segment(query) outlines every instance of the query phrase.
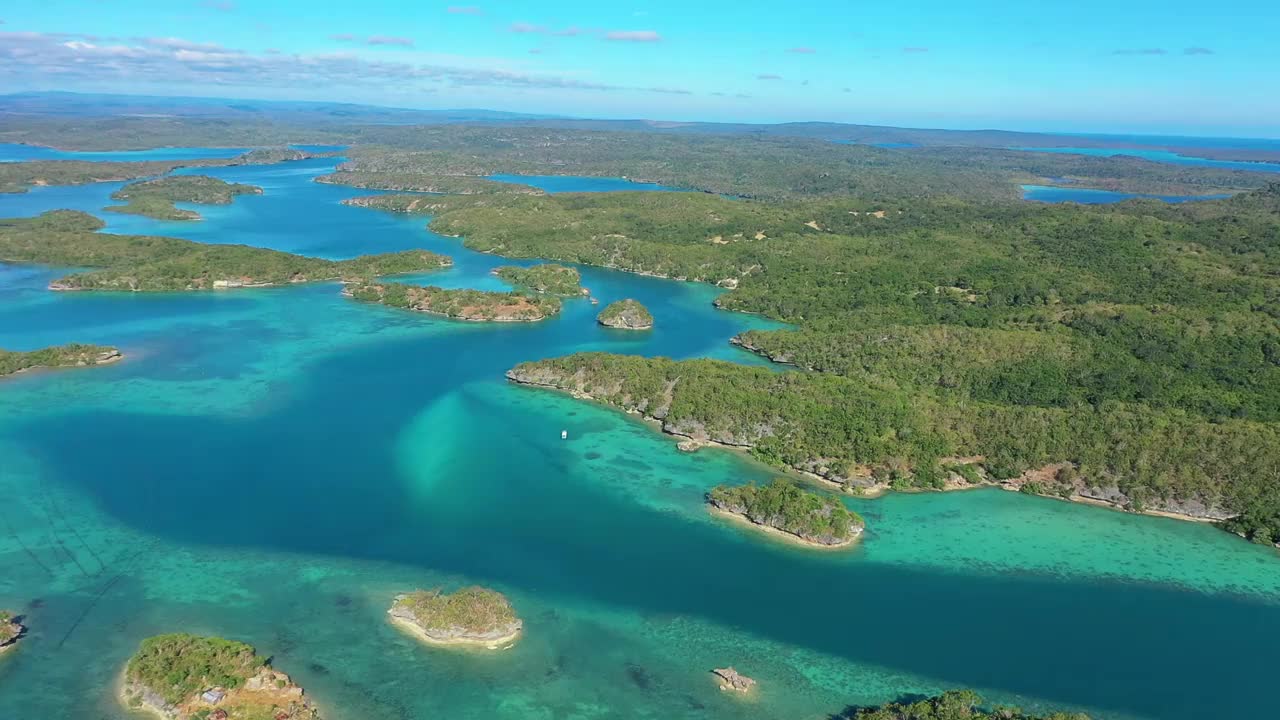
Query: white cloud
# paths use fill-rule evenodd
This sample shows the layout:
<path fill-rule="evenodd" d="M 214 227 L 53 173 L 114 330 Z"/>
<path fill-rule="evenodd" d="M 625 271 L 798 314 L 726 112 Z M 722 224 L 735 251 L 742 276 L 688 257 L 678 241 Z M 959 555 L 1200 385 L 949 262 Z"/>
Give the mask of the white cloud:
<path fill-rule="evenodd" d="M 368 87 L 425 92 L 452 86 L 483 86 L 534 89 L 561 89 L 604 92 L 627 91 L 682 94 L 686 91 L 662 87 L 631 87 L 558 75 L 538 74 L 488 67 L 466 67 L 475 58 L 430 58 L 425 61 L 371 59 L 353 51 L 315 54 L 246 53 L 242 50 L 177 38 L 136 38 L 109 46 L 80 35 L 21 32 L 0 32 L 0 74 L 55 78 L 60 82 L 80 81 L 87 83 L 125 82 L 133 85 L 174 84 L 293 88 L 302 85 Z"/>
<path fill-rule="evenodd" d="M 628 30 L 624 31 L 610 31 L 605 34 L 605 39 L 610 41 L 623 42 L 637 42 L 644 43 L 659 42 L 662 38 L 658 32 L 651 30 Z"/>

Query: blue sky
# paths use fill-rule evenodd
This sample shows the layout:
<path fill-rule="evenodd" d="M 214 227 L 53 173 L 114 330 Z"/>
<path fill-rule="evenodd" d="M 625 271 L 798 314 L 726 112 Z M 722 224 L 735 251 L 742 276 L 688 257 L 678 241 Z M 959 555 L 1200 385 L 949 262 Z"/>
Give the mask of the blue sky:
<path fill-rule="evenodd" d="M 582 116 L 759 122 L 817 120 L 924 127 L 1171 133 L 1280 137 L 1280 3 L 1258 0 L 1212 3 L 1177 0 L 1070 0 L 1058 3 L 931 0 L 872 4 L 853 0 L 805 0 L 787 3 L 740 0 L 494 1 L 368 0 L 343 3 L 290 0 L 4 0 L 0 13 L 0 92 L 41 89 L 345 101 L 423 108 L 473 107 Z"/>

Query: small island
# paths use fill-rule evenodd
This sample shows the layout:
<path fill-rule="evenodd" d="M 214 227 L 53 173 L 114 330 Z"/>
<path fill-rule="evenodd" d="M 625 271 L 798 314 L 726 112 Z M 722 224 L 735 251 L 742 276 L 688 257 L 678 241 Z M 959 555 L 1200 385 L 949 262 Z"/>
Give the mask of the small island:
<path fill-rule="evenodd" d="M 0 262 L 38 263 L 47 265 L 98 268 L 54 280 L 49 287 L 57 291 L 90 291 L 167 292 L 259 287 L 335 280 L 362 281 L 372 277 L 434 270 L 452 264 L 450 258 L 420 249 L 335 261 L 240 245 L 206 244 L 168 237 L 116 235 L 98 232 L 105 225 L 93 216 L 77 211 L 57 210 L 32 218 L 0 220 Z"/>
<path fill-rule="evenodd" d="M 514 286 L 536 293 L 568 297 L 574 297 L 586 294 L 581 285 L 580 272 L 574 268 L 556 264 L 540 264 L 529 267 L 511 266 L 504 266 L 494 269 L 493 274 Z"/>
<path fill-rule="evenodd" d="M 634 330 L 643 330 L 652 329 L 654 322 L 653 317 L 646 307 L 634 299 L 624 299 L 610 304 L 599 314 L 597 319 L 600 324 L 612 328 Z"/>
<path fill-rule="evenodd" d="M 120 360 L 123 356 L 119 350 L 112 347 L 82 344 L 70 344 L 25 352 L 9 351 L 0 349 L 0 377 L 42 368 L 55 368 L 84 367 L 107 364 Z"/>
<path fill-rule="evenodd" d="M 17 617 L 11 612 L 4 610 L 0 610 L 0 656 L 16 647 L 19 640 L 25 631 L 25 627 L 19 623 Z"/>
<path fill-rule="evenodd" d="M 105 211 L 127 214 L 135 214 L 162 220 L 201 220 L 200 214 L 194 211 L 176 208 L 175 202 L 224 205 L 230 204 L 237 195 L 262 194 L 262 188 L 254 185 L 228 183 L 218 178 L 201 175 L 178 175 L 132 183 L 110 195 L 113 200 L 125 200 L 128 204 L 105 207 Z"/>
<path fill-rule="evenodd" d="M 257 655 L 253 647 L 236 641 L 185 634 L 170 634 L 145 639 L 126 666 L 119 688 L 119 698 L 126 707 L 145 710 L 167 720 L 319 720 L 318 712 L 304 695 L 303 689 L 292 682 L 288 675 L 271 668 L 268 659 Z"/>
<path fill-rule="evenodd" d="M 523 625 L 505 596 L 495 591 L 480 587 L 467 587 L 448 595 L 438 589 L 429 591 L 421 590 L 397 596 L 388 612 L 391 622 L 426 643 L 447 646 L 472 646 L 494 649 L 508 648 L 520 637 Z"/>
<path fill-rule="evenodd" d="M 453 319 L 477 322 L 536 322 L 557 314 L 561 311 L 560 299 L 552 297 L 528 296 L 517 293 L 490 292 L 468 289 L 447 289 L 431 286 L 415 286 L 402 283 L 384 283 L 362 282 L 348 285 L 344 293 L 354 299 L 419 312 L 439 315 Z"/>
<path fill-rule="evenodd" d="M 753 484 L 739 487 L 719 486 L 711 490 L 706 497 L 708 505 L 715 513 L 749 522 L 754 526 L 816 547 L 837 548 L 851 545 L 864 531 L 865 523 L 859 515 L 850 511 L 836 498 L 803 489 L 793 482 L 779 478 L 762 487 Z"/>

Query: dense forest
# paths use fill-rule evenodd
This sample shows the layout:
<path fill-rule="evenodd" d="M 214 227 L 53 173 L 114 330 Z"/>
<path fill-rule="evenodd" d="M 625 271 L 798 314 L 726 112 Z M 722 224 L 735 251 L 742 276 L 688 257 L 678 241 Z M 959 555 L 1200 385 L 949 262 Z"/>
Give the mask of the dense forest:
<path fill-rule="evenodd" d="M 776 479 L 767 485 L 717 486 L 707 494 L 707 502 L 715 509 L 741 516 L 758 525 L 778 530 L 811 543 L 828 546 L 845 544 L 862 532 L 866 524 L 861 517 L 850 511 L 834 497 L 823 495 L 807 490 L 788 480 Z"/>
<path fill-rule="evenodd" d="M 508 193 L 532 195 L 543 192 L 529 186 L 495 181 L 479 177 L 406 172 L 363 171 L 350 163 L 343 163 L 337 172 L 317 177 L 315 182 L 342 185 L 358 188 L 441 194 L 464 195 L 495 193 Z"/>
<path fill-rule="evenodd" d="M 568 297 L 581 295 L 583 291 L 580 274 L 575 268 L 550 263 L 534 265 L 530 267 L 504 266 L 495 269 L 494 274 L 512 285 L 533 292 Z"/>
<path fill-rule="evenodd" d="M 349 285 L 346 290 L 349 296 L 360 301 L 382 304 L 391 307 L 439 315 L 460 320 L 498 322 L 536 322 L 561 312 L 561 301 L 556 297 L 515 293 L 493 292 L 468 289 L 448 289 L 431 286 L 417 286 L 394 282 L 386 283 L 361 282 Z"/>
<path fill-rule="evenodd" d="M 177 208 L 175 203 L 182 202 L 201 204 L 230 204 L 236 196 L 247 194 L 262 194 L 262 188 L 246 184 L 228 183 L 217 178 L 200 175 L 177 175 L 132 183 L 111 194 L 111 199 L 127 201 L 125 205 L 105 207 L 107 211 L 141 215 L 163 220 L 198 220 L 201 216 L 195 211 Z"/>
<path fill-rule="evenodd" d="M 78 211 L 51 211 L 35 218 L 0 220 L 0 262 L 38 263 L 58 266 L 102 268 L 70 275 L 53 282 L 52 288 L 66 290 L 180 291 L 346 279 L 355 281 L 375 276 L 419 272 L 444 267 L 452 262 L 446 257 L 422 250 L 359 257 L 343 261 L 334 261 L 239 245 L 211 245 L 173 238 L 117 235 L 97 232 L 104 224 L 95 217 Z"/>
<path fill-rule="evenodd" d="M 655 416 L 672 432 L 748 446 L 763 459 L 855 486 L 941 487 L 951 481 L 1013 481 L 1031 491 L 1099 499 L 1134 509 L 1162 509 L 1215 519 L 1234 516 L 1227 526 L 1263 543 L 1280 539 L 1280 185 L 1227 200 L 1176 206 L 1140 201 L 1105 207 L 972 204 L 942 198 L 870 209 L 858 200 L 764 204 L 685 194 L 448 199 L 432 225 L 463 234 L 468 245 L 493 252 L 592 263 L 737 286 L 718 300 L 723 307 L 760 313 L 796 324 L 793 330 L 747 333 L 736 340 L 745 347 L 814 372 L 780 374 L 726 363 L 577 356 L 516 369 L 518 374 Z"/>
<path fill-rule="evenodd" d="M 1130 157 L 1113 158 L 968 147 L 883 148 L 785 136 L 672 135 L 517 128 L 438 126 L 422 128 L 370 128 L 360 131 L 360 144 L 345 153 L 350 161 L 343 168 L 358 177 L 436 178 L 443 176 L 486 177 L 493 174 L 616 176 L 718 194 L 773 200 L 813 197 L 839 197 L 883 201 L 945 195 L 970 199 L 1017 199 L 1020 183 L 1061 184 L 1148 193 L 1197 195 L 1256 188 L 1265 183 L 1265 175 L 1249 172 L 1171 165 Z"/>

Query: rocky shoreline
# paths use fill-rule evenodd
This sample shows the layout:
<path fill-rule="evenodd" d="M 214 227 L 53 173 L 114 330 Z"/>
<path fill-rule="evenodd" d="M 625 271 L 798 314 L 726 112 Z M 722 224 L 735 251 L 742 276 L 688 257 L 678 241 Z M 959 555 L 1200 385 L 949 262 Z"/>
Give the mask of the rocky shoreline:
<path fill-rule="evenodd" d="M 271 718 L 275 720 L 320 720 L 319 713 L 304 691 L 286 674 L 272 668 L 267 660 L 257 657 L 251 646 L 215 638 L 204 638 L 187 635 L 169 635 L 146 639 L 117 678 L 116 697 L 123 707 L 144 711 L 164 720 L 248 720 L 252 718 Z M 152 685 L 158 679 L 162 685 Z"/>
<path fill-rule="evenodd" d="M 743 512 L 733 510 L 718 506 L 712 503 L 707 503 L 707 509 L 713 515 L 740 524 L 761 532 L 788 543 L 812 549 L 825 550 L 841 550 L 849 548 L 859 540 L 863 532 L 862 528 L 858 528 L 851 538 L 835 542 L 823 542 L 812 540 L 802 536 L 753 519 Z"/>
<path fill-rule="evenodd" d="M 1222 508 L 1196 500 L 1183 501 L 1167 500 L 1138 507 L 1115 485 L 1092 485 L 1078 477 L 1073 480 L 1070 492 L 1054 492 L 1053 488 L 1041 487 L 1045 476 L 1071 464 L 1060 463 L 1030 470 L 1017 477 L 1006 480 L 994 480 L 979 468 L 976 483 L 951 472 L 942 488 L 895 490 L 889 483 L 876 480 L 869 472 L 852 477 L 840 476 L 816 458 L 802 463 L 789 465 L 788 469 L 830 487 L 862 497 L 873 498 L 892 492 L 945 492 L 985 488 L 997 488 L 1131 513 L 1202 523 L 1217 523 L 1230 519 L 1234 515 Z M 569 379 L 528 374 L 518 367 L 506 372 L 507 379 L 517 384 L 561 392 L 575 398 L 613 407 L 655 425 L 662 433 L 679 439 L 679 450 L 690 452 L 707 447 L 749 452 L 755 445 L 750 440 L 731 436 L 711 436 L 706 428 L 695 422 L 672 423 L 661 409 L 618 406 L 600 400 L 579 388 Z M 748 345 L 738 342 L 743 349 L 753 350 Z"/>
<path fill-rule="evenodd" d="M 631 299 L 624 299 L 610 304 L 601 311 L 597 317 L 598 323 L 606 327 L 627 330 L 650 330 L 654 325 L 653 315 L 638 301 Z"/>

